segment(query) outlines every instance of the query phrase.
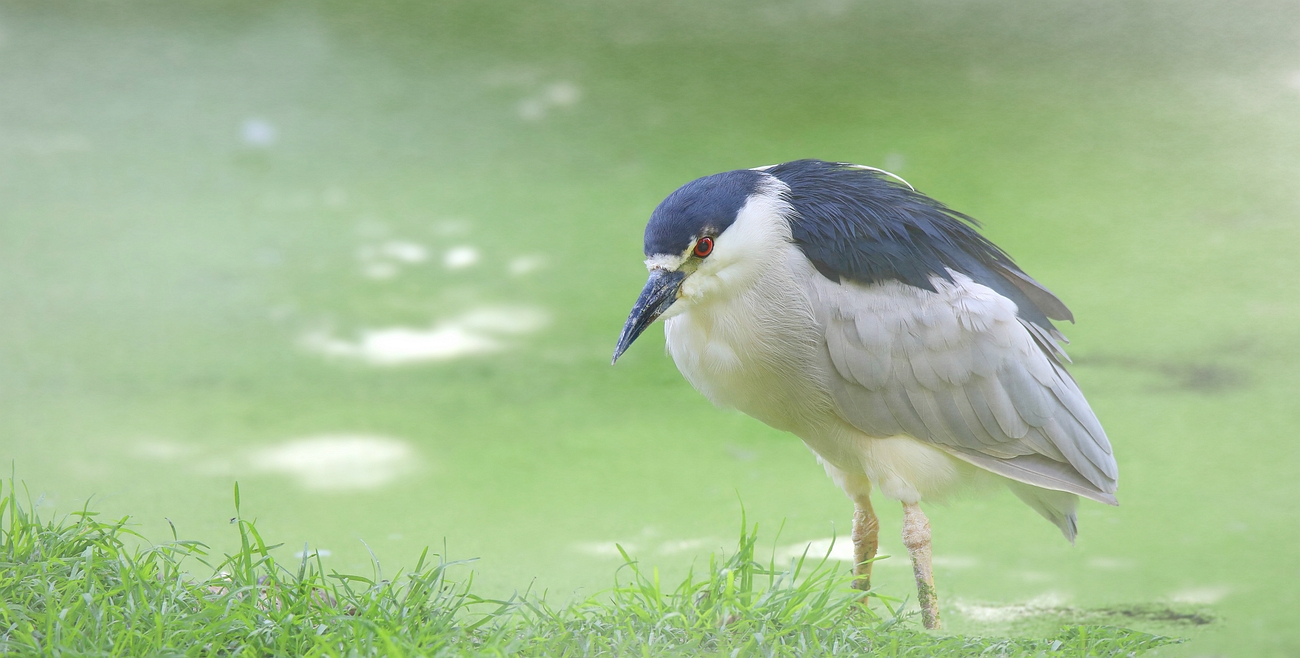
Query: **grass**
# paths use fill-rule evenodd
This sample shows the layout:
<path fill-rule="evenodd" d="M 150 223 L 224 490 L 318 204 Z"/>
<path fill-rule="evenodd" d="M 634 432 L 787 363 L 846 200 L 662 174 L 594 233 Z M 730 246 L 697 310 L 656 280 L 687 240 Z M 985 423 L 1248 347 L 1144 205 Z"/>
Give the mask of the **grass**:
<path fill-rule="evenodd" d="M 654 655 L 785 656 L 1132 656 L 1177 640 L 1117 627 L 1075 626 L 1047 639 L 994 639 L 925 633 L 895 602 L 882 599 L 871 610 L 859 604 L 843 570 L 806 555 L 782 565 L 756 561 L 757 530 L 743 523 L 736 551 L 669 588 L 627 554 L 609 592 L 557 608 L 531 593 L 500 601 L 474 595 L 467 564 L 424 552 L 411 570 L 386 579 L 377 560 L 369 576 L 328 573 L 314 554 L 290 563 L 277 560 L 253 523 L 240 517 L 238 486 L 234 495 L 240 550 L 215 560 L 206 545 L 185 539 L 153 544 L 131 530 L 128 517 L 105 523 L 90 509 L 43 521 L 28 497 L 23 503 L 12 480 L 0 484 L 0 652 L 19 655 L 134 656 L 645 656 Z"/>

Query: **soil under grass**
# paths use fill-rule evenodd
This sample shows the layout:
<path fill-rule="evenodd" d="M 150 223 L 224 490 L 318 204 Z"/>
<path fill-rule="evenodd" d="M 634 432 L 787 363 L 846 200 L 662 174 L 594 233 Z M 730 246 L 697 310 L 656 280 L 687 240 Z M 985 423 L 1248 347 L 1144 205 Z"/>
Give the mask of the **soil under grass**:
<path fill-rule="evenodd" d="M 880 599 L 869 608 L 860 605 L 843 569 L 814 555 L 782 564 L 756 560 L 757 530 L 742 524 L 735 553 L 710 559 L 708 568 L 671 587 L 661 583 L 657 569 L 645 571 L 627 553 L 609 591 L 559 608 L 528 592 L 505 601 L 476 596 L 467 564 L 425 551 L 412 570 L 385 577 L 377 560 L 370 575 L 328 574 L 318 558 L 309 555 L 291 564 L 278 561 L 254 524 L 239 516 L 239 492 L 235 490 L 235 519 L 242 548 L 217 558 L 201 542 L 178 539 L 155 543 L 133 531 L 128 518 L 106 523 L 89 509 L 44 521 L 12 483 L 0 485 L 0 650 L 6 654 L 137 656 L 155 655 L 326 656 L 484 655 L 553 656 L 650 655 L 1133 656 L 1178 640 L 1114 626 L 1074 625 L 1049 638 L 989 638 L 925 633 L 896 601 Z"/>

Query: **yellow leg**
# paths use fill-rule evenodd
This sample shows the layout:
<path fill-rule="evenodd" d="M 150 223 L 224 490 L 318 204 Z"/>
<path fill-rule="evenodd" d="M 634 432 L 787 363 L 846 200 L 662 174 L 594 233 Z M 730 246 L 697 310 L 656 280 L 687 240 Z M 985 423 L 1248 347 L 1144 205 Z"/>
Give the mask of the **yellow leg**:
<path fill-rule="evenodd" d="M 904 521 L 902 535 L 903 542 L 911 557 L 918 593 L 918 604 L 921 610 L 923 625 L 928 629 L 939 629 L 941 625 L 939 616 L 937 594 L 934 584 L 931 561 L 931 532 L 928 520 L 917 503 L 904 503 Z"/>
<path fill-rule="evenodd" d="M 855 578 L 852 584 L 854 588 L 863 591 L 869 591 L 872 566 L 871 561 L 877 554 L 879 523 L 873 509 L 868 495 L 864 494 L 855 497 L 855 509 L 853 521 L 852 539 L 854 546 L 855 563 L 854 572 Z"/>

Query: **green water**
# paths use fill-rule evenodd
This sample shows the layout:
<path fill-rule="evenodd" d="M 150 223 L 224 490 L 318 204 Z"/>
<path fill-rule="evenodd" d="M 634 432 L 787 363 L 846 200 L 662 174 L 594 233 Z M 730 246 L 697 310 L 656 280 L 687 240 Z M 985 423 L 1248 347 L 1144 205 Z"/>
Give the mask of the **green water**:
<path fill-rule="evenodd" d="M 742 504 L 780 551 L 847 532 L 852 508 L 797 440 L 706 402 L 677 374 L 653 328 L 614 369 L 607 364 L 620 326 L 644 279 L 639 235 L 652 206 L 680 183 L 713 172 L 813 156 L 889 167 L 923 190 L 985 221 L 988 234 L 1073 308 L 1073 370 L 1119 451 L 1122 508 L 1085 505 L 1077 547 L 1005 492 L 932 509 L 938 584 L 950 628 L 972 632 L 1031 632 L 1054 618 L 1020 615 L 1034 605 L 1095 609 L 1171 605 L 1215 618 L 1206 626 L 1130 622 L 1195 639 L 1163 654 L 1255 656 L 1299 654 L 1300 410 L 1300 292 L 1294 284 L 1300 241 L 1300 7 L 1290 3 L 1037 2 L 763 2 L 269 3 L 0 2 L 0 454 L 51 511 L 92 504 L 109 515 L 132 514 L 148 537 L 168 537 L 167 518 L 187 537 L 233 542 L 231 489 L 239 481 L 246 511 L 272 539 L 329 550 L 328 567 L 366 571 L 371 549 L 390 570 L 445 542 L 452 557 L 478 557 L 476 582 L 487 591 L 547 590 L 556 602 L 606 587 L 617 562 L 613 541 L 673 574 L 732 542 Z M 897 558 L 878 567 L 877 586 L 900 597 L 910 592 L 909 572 Z M 899 553 L 899 509 L 881 500 L 885 552 Z"/>

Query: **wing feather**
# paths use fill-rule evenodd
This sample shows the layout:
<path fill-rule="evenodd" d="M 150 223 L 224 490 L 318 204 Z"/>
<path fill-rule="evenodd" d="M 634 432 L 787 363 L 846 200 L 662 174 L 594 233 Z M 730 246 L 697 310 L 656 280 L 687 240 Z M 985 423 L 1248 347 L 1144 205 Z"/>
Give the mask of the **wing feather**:
<path fill-rule="evenodd" d="M 971 385 L 964 387 L 964 391 L 987 434 L 997 443 L 1002 443 L 1006 441 L 1006 436 L 1002 431 L 987 402 L 980 386 Z"/>
<path fill-rule="evenodd" d="M 997 423 L 1008 440 L 1022 439 L 1029 430 L 1029 426 L 1020 414 L 1008 393 L 998 378 L 981 378 L 977 384 L 982 392 Z"/>
<path fill-rule="evenodd" d="M 888 387 L 881 392 L 881 398 L 888 410 L 907 435 L 913 436 L 922 435 L 930 435 L 921 416 L 912 404 L 908 395 L 903 387 Z"/>
<path fill-rule="evenodd" d="M 932 436 L 942 436 L 949 437 L 960 444 L 958 434 L 950 428 L 942 417 L 931 389 L 919 387 L 906 388 L 907 398 L 918 413 L 928 433 Z"/>
<path fill-rule="evenodd" d="M 984 429 L 966 397 L 959 387 L 947 386 L 934 392 L 933 395 L 947 425 L 951 428 L 961 444 L 972 445 L 994 446 L 998 444 Z"/>
<path fill-rule="evenodd" d="M 997 273 L 1003 276 L 1022 292 L 1049 318 L 1073 322 L 1073 315 L 1065 305 L 1052 293 L 1038 282 L 1017 268 L 1008 266 L 1003 263 L 995 263 L 993 267 Z"/>
<path fill-rule="evenodd" d="M 880 390 L 865 391 L 863 398 L 862 412 L 855 423 L 859 428 L 875 436 L 892 436 L 908 433 L 908 429 L 902 424 L 893 409 L 895 405 L 890 405 L 885 399 L 885 394 Z"/>
<path fill-rule="evenodd" d="M 1007 361 L 999 372 L 997 383 L 1012 403 L 1018 416 L 1029 426 L 1041 427 L 1055 416 L 1059 408 L 1049 389 L 1035 380 L 1022 361 Z"/>
<path fill-rule="evenodd" d="M 1020 318 L 1013 301 L 957 272 L 950 271 L 952 283 L 935 276 L 933 292 L 891 280 L 869 285 L 818 279 L 816 296 L 830 307 L 821 311 L 832 371 L 828 386 L 845 421 L 873 436 L 905 434 L 940 447 L 973 464 L 1021 482 L 1113 503 L 1118 473 L 1108 439 L 1072 377 L 1062 367 L 1063 354 L 1046 329 Z"/>

